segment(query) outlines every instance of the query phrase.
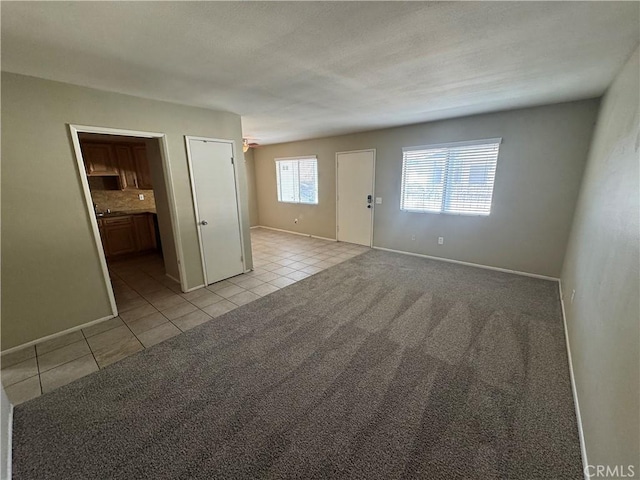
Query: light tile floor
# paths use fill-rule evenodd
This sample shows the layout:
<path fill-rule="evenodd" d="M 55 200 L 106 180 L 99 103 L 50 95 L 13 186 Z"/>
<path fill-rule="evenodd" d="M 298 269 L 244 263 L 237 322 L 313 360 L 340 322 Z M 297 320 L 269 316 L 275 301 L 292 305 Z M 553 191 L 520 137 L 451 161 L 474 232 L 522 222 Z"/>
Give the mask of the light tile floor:
<path fill-rule="evenodd" d="M 87 328 L 1 356 L 1 378 L 7 394 L 14 404 L 22 403 L 105 367 L 143 349 L 154 345 L 261 297 L 269 294 L 368 250 L 362 246 L 335 242 L 258 228 L 251 231 L 254 268 L 251 272 L 187 293 L 182 293 L 178 284 L 166 276 L 161 256 L 152 255 L 112 263 L 109 268 L 119 313 L 117 317 Z"/>

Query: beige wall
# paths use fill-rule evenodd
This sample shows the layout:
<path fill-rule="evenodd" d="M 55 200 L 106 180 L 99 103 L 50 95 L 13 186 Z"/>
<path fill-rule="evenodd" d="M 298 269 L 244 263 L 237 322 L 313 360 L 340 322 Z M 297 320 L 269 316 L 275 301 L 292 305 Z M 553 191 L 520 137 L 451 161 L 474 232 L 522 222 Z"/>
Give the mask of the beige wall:
<path fill-rule="evenodd" d="M 372 148 L 376 148 L 376 196 L 383 197 L 383 204 L 375 207 L 374 245 L 394 249 L 550 276 L 559 277 L 572 218 L 598 106 L 597 99 L 475 116 L 349 135 L 267 146 L 254 151 L 260 225 L 331 238 L 335 238 L 335 152 Z M 402 147 L 494 137 L 503 137 L 497 168 L 492 212 L 489 217 L 477 217 L 411 213 L 399 211 Z M 277 202 L 274 158 L 317 154 L 319 178 L 319 205 L 296 205 Z M 437 246 L 438 236 L 444 236 L 445 245 Z"/>
<path fill-rule="evenodd" d="M 571 352 L 589 463 L 593 465 L 635 465 L 635 475 L 640 475 L 639 369 L 640 309 L 639 299 L 640 285 L 640 225 L 639 148 L 640 144 L 639 111 L 639 53 L 637 49 L 604 97 L 584 177 L 562 274 L 562 282 Z M 575 297 L 571 303 L 571 294 L 575 288 Z"/>
<path fill-rule="evenodd" d="M 240 147 L 242 139 L 240 117 L 234 114 L 138 98 L 3 72 L 2 80 L 2 349 L 13 347 L 109 315 L 111 311 L 86 208 L 67 124 L 76 124 L 166 133 L 183 253 L 187 287 L 202 285 L 203 277 L 186 158 L 184 135 L 192 135 L 231 139 Z M 246 178 L 243 160 L 239 169 L 242 222 L 245 231 L 249 226 Z M 250 235 L 245 234 L 245 257 L 251 267 Z M 236 148 L 236 157 L 243 159 L 242 149 Z"/>
<path fill-rule="evenodd" d="M 176 245 L 171 220 L 171 207 L 167 187 L 163 188 L 167 183 L 167 179 L 162 164 L 163 163 L 161 151 L 160 141 L 154 138 L 145 141 L 150 170 L 152 181 L 152 185 L 155 185 L 154 200 L 157 216 L 162 252 L 166 274 L 176 280 L 180 280 L 180 271 L 177 254 Z"/>
<path fill-rule="evenodd" d="M 248 198 L 250 225 L 255 226 L 259 225 L 259 213 L 258 209 L 257 198 L 254 155 L 253 154 L 254 149 L 249 149 L 245 154 L 245 160 L 247 176 Z"/>

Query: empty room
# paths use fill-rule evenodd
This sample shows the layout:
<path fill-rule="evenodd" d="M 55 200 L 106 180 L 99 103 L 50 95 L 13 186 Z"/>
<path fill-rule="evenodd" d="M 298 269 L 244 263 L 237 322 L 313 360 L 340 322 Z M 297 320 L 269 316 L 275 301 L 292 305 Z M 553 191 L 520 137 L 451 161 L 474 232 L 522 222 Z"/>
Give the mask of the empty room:
<path fill-rule="evenodd" d="M 640 2 L 173 2 L 1 2 L 1 159 L 0 477 L 10 479 L 510 479 L 640 479 Z"/>

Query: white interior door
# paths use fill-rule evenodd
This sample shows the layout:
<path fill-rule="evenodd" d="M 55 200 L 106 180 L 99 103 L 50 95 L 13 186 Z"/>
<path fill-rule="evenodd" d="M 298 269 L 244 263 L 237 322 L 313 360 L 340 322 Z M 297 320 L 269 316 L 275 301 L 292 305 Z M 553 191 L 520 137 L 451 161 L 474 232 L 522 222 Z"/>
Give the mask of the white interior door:
<path fill-rule="evenodd" d="M 232 144 L 228 142 L 188 138 L 192 182 L 203 264 L 205 272 L 205 283 L 210 284 L 243 273 L 242 247 L 240 231 L 240 227 Z"/>
<path fill-rule="evenodd" d="M 337 184 L 337 240 L 346 242 L 370 246 L 372 241 L 372 229 L 373 223 L 375 150 L 364 150 L 351 152 L 341 152 L 336 154 Z"/>

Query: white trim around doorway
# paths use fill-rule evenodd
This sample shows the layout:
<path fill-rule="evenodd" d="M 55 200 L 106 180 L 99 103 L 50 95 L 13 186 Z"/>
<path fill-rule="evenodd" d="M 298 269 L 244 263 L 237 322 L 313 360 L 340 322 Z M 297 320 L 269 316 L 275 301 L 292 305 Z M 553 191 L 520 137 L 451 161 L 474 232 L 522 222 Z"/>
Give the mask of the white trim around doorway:
<path fill-rule="evenodd" d="M 74 148 L 78 171 L 84 195 L 86 209 L 89 217 L 93 235 L 103 274 L 105 284 L 114 316 L 118 315 L 117 307 L 110 278 L 104 250 L 100 236 L 97 219 L 94 213 L 93 202 L 86 173 L 80 145 L 79 134 L 84 133 L 102 134 L 146 138 L 157 138 L 159 142 L 162 167 L 164 171 L 165 185 L 169 206 L 169 213 L 179 267 L 181 290 L 186 291 L 186 275 L 184 269 L 184 259 L 181 240 L 177 222 L 177 214 L 175 194 L 172 185 L 173 181 L 169 159 L 166 136 L 164 133 L 140 131 L 113 128 L 68 124 Z"/>

